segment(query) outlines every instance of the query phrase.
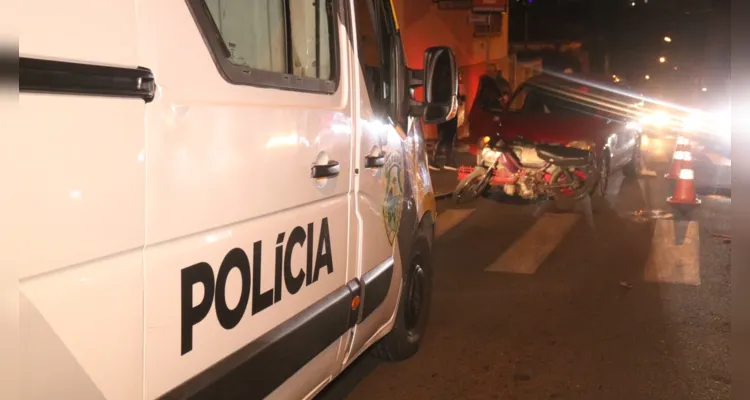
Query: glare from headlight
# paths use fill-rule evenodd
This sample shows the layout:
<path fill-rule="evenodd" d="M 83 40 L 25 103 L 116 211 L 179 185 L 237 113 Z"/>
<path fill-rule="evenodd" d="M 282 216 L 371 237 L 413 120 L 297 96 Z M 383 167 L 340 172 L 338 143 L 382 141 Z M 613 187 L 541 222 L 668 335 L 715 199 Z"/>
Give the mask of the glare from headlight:
<path fill-rule="evenodd" d="M 626 129 L 630 131 L 640 131 L 641 129 L 641 128 L 640 124 L 634 121 L 631 121 L 626 124 Z"/>
<path fill-rule="evenodd" d="M 731 113 L 727 110 L 723 110 L 721 111 L 715 112 L 712 119 L 715 120 L 716 132 L 719 135 L 726 137 L 731 137 Z"/>
<path fill-rule="evenodd" d="M 701 112 L 694 112 L 686 117 L 683 121 L 683 129 L 687 132 L 693 132 L 698 131 L 704 129 L 704 125 L 706 124 L 707 120 L 706 116 Z"/>
<path fill-rule="evenodd" d="M 651 121 L 651 115 L 645 114 L 641 116 L 639 122 L 642 125 L 649 125 Z"/>
<path fill-rule="evenodd" d="M 657 111 L 653 116 L 651 123 L 658 127 L 660 127 L 664 126 L 668 124 L 670 120 L 670 118 L 668 114 L 662 111 Z"/>

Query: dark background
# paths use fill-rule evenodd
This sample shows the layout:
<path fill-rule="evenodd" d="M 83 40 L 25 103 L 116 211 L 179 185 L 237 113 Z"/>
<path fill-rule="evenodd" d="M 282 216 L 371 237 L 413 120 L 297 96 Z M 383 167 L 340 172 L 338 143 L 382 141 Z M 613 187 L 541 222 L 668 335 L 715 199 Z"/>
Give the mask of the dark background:
<path fill-rule="evenodd" d="M 515 43 L 534 42 L 581 41 L 589 56 L 590 72 L 615 74 L 637 85 L 645 84 L 644 77 L 648 74 L 652 81 L 687 86 L 704 85 L 708 82 L 726 80 L 729 76 L 729 0 L 510 0 L 510 42 Z M 544 66 L 554 66 L 560 64 L 554 57 L 566 57 L 565 55 L 545 56 Z M 659 56 L 667 57 L 667 63 L 659 63 Z M 664 41 L 665 35 L 672 38 L 671 44 Z"/>

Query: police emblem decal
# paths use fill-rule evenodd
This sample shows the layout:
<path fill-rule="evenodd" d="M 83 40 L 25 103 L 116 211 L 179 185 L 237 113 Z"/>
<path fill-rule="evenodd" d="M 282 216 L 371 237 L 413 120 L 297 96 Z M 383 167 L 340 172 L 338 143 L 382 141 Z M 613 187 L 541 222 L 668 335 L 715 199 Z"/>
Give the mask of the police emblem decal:
<path fill-rule="evenodd" d="M 398 152 L 390 152 L 387 157 L 384 171 L 385 197 L 383 205 L 383 215 L 387 236 L 390 244 L 393 244 L 400 226 L 404 194 L 403 190 L 404 184 L 404 173 L 403 160 L 401 156 Z"/>

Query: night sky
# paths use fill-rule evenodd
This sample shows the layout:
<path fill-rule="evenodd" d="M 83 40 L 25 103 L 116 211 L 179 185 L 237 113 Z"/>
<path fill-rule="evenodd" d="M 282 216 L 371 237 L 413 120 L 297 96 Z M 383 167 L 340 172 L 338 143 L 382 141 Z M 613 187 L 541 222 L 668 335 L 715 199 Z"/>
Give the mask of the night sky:
<path fill-rule="evenodd" d="M 647 75 L 669 79 L 681 79 L 697 72 L 710 78 L 729 75 L 729 0 L 530 0 L 510 0 L 510 42 L 523 42 L 525 35 L 525 12 L 528 11 L 528 41 L 538 41 L 575 40 L 583 42 L 589 52 L 591 72 L 604 72 L 606 55 L 609 59 L 609 72 L 634 81 Z M 659 63 L 659 56 L 665 56 L 669 62 Z M 664 42 L 665 35 L 673 39 L 671 43 Z"/>

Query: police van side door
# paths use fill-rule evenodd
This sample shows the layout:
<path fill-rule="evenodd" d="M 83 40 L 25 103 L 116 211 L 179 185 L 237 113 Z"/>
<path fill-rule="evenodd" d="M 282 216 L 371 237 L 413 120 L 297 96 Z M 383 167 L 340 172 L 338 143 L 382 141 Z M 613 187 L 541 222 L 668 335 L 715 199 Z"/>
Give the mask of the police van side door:
<path fill-rule="evenodd" d="M 337 41 L 340 37 L 337 1 L 190 0 L 178 3 L 143 0 L 138 3 L 141 51 L 146 65 L 153 65 L 159 91 L 147 114 L 146 157 L 147 172 L 145 268 L 145 397 L 183 398 L 196 394 L 201 398 L 303 398 L 329 379 L 335 370 L 342 335 L 347 334 L 351 300 L 347 280 L 349 216 L 352 166 L 349 81 Z"/>
<path fill-rule="evenodd" d="M 360 320 L 361 324 L 357 325 L 346 356 L 354 357 L 372 341 L 373 337 L 393 316 L 398 295 L 398 287 L 401 277 L 397 252 L 398 232 L 402 219 L 406 161 L 404 157 L 406 146 L 406 134 L 393 114 L 391 104 L 398 95 L 393 83 L 393 50 L 387 37 L 395 34 L 391 3 L 387 0 L 352 0 L 353 12 L 349 19 L 356 50 L 352 73 L 355 84 L 355 98 L 358 106 L 355 115 L 356 146 L 354 163 L 359 172 L 355 179 L 355 202 L 356 240 L 359 245 L 356 272 L 362 282 L 364 293 Z M 350 357 L 343 362 L 351 362 Z"/>

